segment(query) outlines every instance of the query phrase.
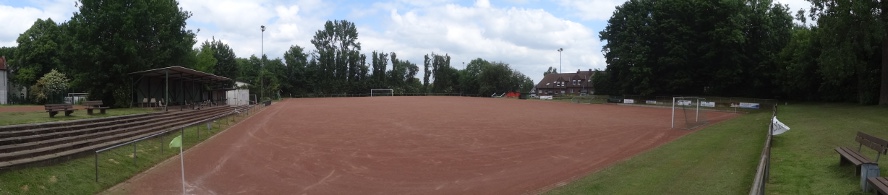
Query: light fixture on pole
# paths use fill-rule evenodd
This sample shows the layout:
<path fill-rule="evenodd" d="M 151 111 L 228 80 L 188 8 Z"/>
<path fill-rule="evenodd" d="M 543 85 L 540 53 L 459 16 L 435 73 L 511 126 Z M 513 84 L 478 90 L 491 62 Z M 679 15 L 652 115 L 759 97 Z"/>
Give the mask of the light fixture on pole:
<path fill-rule="evenodd" d="M 264 67 L 264 33 L 265 29 L 266 29 L 264 25 L 261 25 L 262 37 L 261 36 L 262 41 L 261 46 L 260 67 L 261 67 L 259 72 L 260 82 L 260 99 L 264 97 L 264 89 L 263 82 L 261 77 L 262 71 L 261 71 Z M 262 100 L 257 100 L 257 102 L 261 101 Z"/>
<path fill-rule="evenodd" d="M 557 51 L 559 52 L 559 68 L 558 73 L 561 73 L 562 72 L 561 61 L 561 54 L 563 50 L 563 48 L 559 48 Z"/>

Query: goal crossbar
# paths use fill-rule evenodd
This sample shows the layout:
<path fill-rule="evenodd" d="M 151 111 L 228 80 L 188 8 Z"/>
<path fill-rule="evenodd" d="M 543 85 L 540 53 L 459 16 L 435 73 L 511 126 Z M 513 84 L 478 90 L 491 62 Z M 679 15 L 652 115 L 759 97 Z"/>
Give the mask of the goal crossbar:
<path fill-rule="evenodd" d="M 371 97 L 376 96 L 394 96 L 393 89 L 371 89 L 370 95 Z"/>
<path fill-rule="evenodd" d="M 700 108 L 701 102 L 706 98 L 698 97 L 673 97 L 672 100 L 671 124 L 671 128 L 675 128 L 675 113 L 676 105 L 681 106 L 683 110 L 687 106 L 694 106 L 694 123 L 700 122 Z M 685 111 L 685 116 L 687 114 Z M 687 115 L 685 119 L 687 120 Z"/>

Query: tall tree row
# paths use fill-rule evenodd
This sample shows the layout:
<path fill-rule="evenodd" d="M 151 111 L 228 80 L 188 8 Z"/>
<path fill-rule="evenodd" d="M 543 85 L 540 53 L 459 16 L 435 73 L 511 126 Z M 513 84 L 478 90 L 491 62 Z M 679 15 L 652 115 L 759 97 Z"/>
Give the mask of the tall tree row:
<path fill-rule="evenodd" d="M 779 52 L 789 39 L 789 31 L 792 21 L 784 6 L 773 4 L 769 1 L 749 1 L 739 0 L 717 1 L 693 0 L 632 0 L 620 5 L 610 19 L 607 28 L 600 33 L 600 38 L 608 43 L 602 48 L 608 65 L 607 73 L 616 93 L 625 94 L 654 95 L 674 95 L 679 94 L 737 96 L 769 96 L 769 89 L 774 87 L 771 82 L 773 72 L 777 71 L 777 67 L 774 63 L 774 54 Z"/>
<path fill-rule="evenodd" d="M 807 14 L 803 9 L 794 13 L 797 23 L 793 23 L 788 8 L 768 0 L 737 0 L 715 1 L 693 0 L 631 0 L 618 7 L 605 29 L 600 34 L 601 39 L 608 42 L 602 49 L 608 64 L 606 73 L 596 75 L 595 84 L 598 91 L 607 90 L 610 94 L 743 96 L 802 100 L 855 102 L 863 104 L 888 104 L 888 32 L 888 1 L 814 0 L 808 0 L 813 5 Z M 815 19 L 809 25 L 807 18 Z"/>

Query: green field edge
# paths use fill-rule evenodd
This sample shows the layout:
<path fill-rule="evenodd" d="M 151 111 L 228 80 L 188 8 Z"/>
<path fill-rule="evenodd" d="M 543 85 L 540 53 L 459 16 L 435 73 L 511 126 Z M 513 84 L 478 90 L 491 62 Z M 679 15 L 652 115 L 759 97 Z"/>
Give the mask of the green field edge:
<path fill-rule="evenodd" d="M 751 185 L 763 143 L 766 137 L 767 127 L 770 116 L 770 112 L 754 112 L 701 129 L 658 147 L 647 151 L 571 182 L 554 188 L 543 194 L 746 194 Z"/>

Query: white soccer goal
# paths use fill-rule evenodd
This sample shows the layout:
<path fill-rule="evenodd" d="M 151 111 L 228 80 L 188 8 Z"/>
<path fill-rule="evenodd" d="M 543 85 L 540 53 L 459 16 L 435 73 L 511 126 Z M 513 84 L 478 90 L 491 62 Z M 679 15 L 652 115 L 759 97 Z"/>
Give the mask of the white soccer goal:
<path fill-rule="evenodd" d="M 371 89 L 370 97 L 379 96 L 393 96 L 393 89 Z"/>
<path fill-rule="evenodd" d="M 705 112 L 701 112 L 700 107 L 702 102 L 706 98 L 694 97 L 673 97 L 672 104 L 672 128 L 676 128 L 676 125 L 685 127 L 683 129 L 692 129 L 706 124 L 709 122 L 705 116 Z M 675 112 L 679 112 L 678 114 Z"/>

